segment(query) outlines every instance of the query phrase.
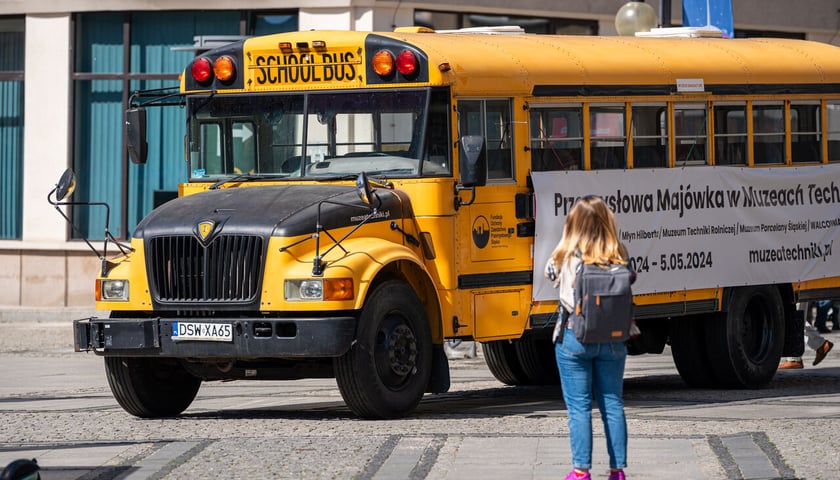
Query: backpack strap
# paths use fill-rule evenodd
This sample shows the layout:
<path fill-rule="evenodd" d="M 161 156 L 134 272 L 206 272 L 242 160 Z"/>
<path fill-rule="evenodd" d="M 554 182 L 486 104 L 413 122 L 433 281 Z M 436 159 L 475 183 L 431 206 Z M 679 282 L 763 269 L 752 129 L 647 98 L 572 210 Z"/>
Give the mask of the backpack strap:
<path fill-rule="evenodd" d="M 560 322 L 560 333 L 557 339 L 557 343 L 563 343 L 565 331 L 568 327 L 569 318 L 571 314 L 563 307 L 562 302 L 558 302 L 558 307 L 557 312 L 559 316 L 558 322 Z M 582 255 L 579 249 L 574 251 L 573 256 L 581 260 L 578 264 L 575 272 L 575 279 L 576 279 L 583 267 Z M 578 306 L 579 302 L 577 288 L 578 288 L 576 280 L 572 286 L 574 293 L 573 297 L 574 301 L 574 308 L 579 308 Z"/>
<path fill-rule="evenodd" d="M 560 317 L 559 321 L 560 323 L 560 331 L 556 343 L 563 343 L 565 332 L 568 327 L 568 322 L 570 313 L 564 309 L 561 305 L 558 305 L 558 310 Z"/>

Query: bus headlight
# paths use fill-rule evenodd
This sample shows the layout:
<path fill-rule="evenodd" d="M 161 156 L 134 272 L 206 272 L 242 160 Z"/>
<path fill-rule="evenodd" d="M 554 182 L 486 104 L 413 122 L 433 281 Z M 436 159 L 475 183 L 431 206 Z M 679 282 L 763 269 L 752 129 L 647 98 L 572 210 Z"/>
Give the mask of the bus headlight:
<path fill-rule="evenodd" d="M 285 281 L 284 292 L 285 299 L 288 301 L 309 301 L 332 300 L 352 300 L 354 297 L 354 291 L 353 280 L 350 278 L 337 278 L 319 279 L 291 279 Z"/>
<path fill-rule="evenodd" d="M 129 298 L 129 284 L 128 280 L 111 280 L 103 279 L 101 280 L 97 280 L 96 300 L 111 301 L 127 301 Z"/>

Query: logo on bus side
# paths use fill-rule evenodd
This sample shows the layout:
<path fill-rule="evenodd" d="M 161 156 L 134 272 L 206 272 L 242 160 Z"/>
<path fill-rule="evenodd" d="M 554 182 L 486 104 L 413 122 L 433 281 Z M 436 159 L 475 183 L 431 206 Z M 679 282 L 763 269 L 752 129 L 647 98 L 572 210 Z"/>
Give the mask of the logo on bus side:
<path fill-rule="evenodd" d="M 267 55 L 260 55 L 255 58 L 256 72 L 253 80 L 259 85 L 293 83 L 345 82 L 356 80 L 356 65 L 359 61 L 353 52 L 336 52 L 334 53 L 318 53 Z"/>
<path fill-rule="evenodd" d="M 472 238 L 475 245 L 480 249 L 486 248 L 490 238 L 490 224 L 486 217 L 482 216 L 475 217 L 472 227 Z"/>

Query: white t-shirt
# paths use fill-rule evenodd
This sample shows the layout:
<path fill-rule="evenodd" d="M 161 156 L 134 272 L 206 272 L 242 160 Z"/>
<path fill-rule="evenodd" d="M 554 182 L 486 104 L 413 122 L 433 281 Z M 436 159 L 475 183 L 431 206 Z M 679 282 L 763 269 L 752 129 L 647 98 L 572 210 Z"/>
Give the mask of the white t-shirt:
<path fill-rule="evenodd" d="M 582 260 L 576 256 L 571 256 L 559 270 L 559 274 L 554 281 L 554 288 L 558 288 L 559 299 L 563 307 L 569 312 L 573 311 L 574 305 L 574 291 L 573 289 L 576 271 Z M 553 259 L 549 259 L 546 268 L 546 278 L 550 278 L 548 270 L 553 269 L 554 273 L 558 271 L 554 263 Z"/>

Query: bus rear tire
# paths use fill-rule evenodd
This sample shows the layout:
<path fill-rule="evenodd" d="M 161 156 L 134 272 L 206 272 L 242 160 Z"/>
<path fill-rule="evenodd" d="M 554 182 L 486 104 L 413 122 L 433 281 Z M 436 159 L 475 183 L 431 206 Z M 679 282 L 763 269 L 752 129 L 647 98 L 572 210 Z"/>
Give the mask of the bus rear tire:
<path fill-rule="evenodd" d="M 531 385 L 558 385 L 560 382 L 559 373 L 556 361 L 555 347 L 549 338 L 521 338 L 514 341 L 517 357 Z"/>
<path fill-rule="evenodd" d="M 162 358 L 130 357 L 105 357 L 106 376 L 113 395 L 121 407 L 130 414 L 142 418 L 154 418 L 175 416 L 187 409 L 196 396 L 202 380 L 187 372 L 178 360 Z"/>
<path fill-rule="evenodd" d="M 766 286 L 740 287 L 732 291 L 727 311 L 719 315 L 707 325 L 707 332 L 706 344 L 711 367 L 721 387 L 730 388 L 759 388 L 768 384 L 772 379 L 778 367 L 784 342 L 784 306 L 780 292 L 775 286 Z"/>
<path fill-rule="evenodd" d="M 488 341 L 482 344 L 482 351 L 484 355 L 486 365 L 495 378 L 499 381 L 509 386 L 527 385 L 529 381 L 528 377 L 519 361 L 514 343 L 508 340 Z"/>
<path fill-rule="evenodd" d="M 692 388 L 707 388 L 716 386 L 716 380 L 707 353 L 705 332 L 711 318 L 701 315 L 674 317 L 670 321 L 670 341 L 672 356 L 676 367 L 683 381 Z"/>
<path fill-rule="evenodd" d="M 348 352 L 334 360 L 336 381 L 345 403 L 358 416 L 370 419 L 388 419 L 404 417 L 417 407 L 429 383 L 432 367 L 432 341 L 426 314 L 420 299 L 406 283 L 396 280 L 389 280 L 376 287 L 367 299 L 360 315 L 356 340 Z"/>

